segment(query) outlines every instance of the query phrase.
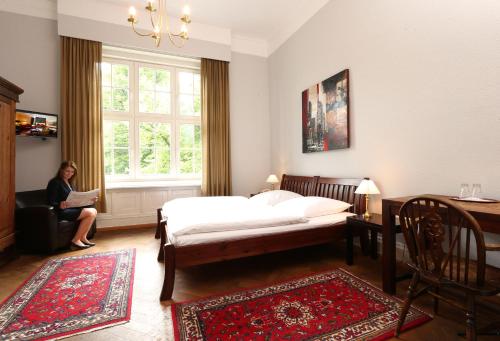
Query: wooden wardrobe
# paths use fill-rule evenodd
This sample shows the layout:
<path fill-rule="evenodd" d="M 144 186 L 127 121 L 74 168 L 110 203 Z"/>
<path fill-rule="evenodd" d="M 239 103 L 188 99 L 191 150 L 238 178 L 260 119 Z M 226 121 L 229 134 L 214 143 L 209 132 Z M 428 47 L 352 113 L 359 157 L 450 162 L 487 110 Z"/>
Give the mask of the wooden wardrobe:
<path fill-rule="evenodd" d="M 23 89 L 0 77 L 0 265 L 14 254 L 15 231 L 14 224 L 15 200 L 15 145 L 16 139 L 15 124 L 16 104 L 19 100 L 19 95 L 23 93 Z"/>

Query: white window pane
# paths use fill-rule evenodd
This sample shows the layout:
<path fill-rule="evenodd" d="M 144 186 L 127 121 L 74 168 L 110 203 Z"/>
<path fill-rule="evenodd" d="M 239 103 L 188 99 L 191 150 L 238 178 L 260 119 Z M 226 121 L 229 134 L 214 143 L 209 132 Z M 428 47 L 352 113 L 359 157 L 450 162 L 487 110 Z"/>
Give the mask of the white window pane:
<path fill-rule="evenodd" d="M 113 173 L 113 166 L 112 149 L 108 148 L 104 148 L 104 159 L 105 175 L 112 175 Z"/>
<path fill-rule="evenodd" d="M 103 125 L 104 143 L 104 157 L 105 175 L 128 175 L 130 171 L 130 156 L 129 152 L 130 148 L 129 143 L 129 121 L 117 121 L 105 120 Z"/>
<path fill-rule="evenodd" d="M 194 173 L 197 174 L 201 174 L 202 170 L 202 154 L 201 150 L 196 150 L 194 155 L 194 159 L 193 163 L 194 167 Z"/>
<path fill-rule="evenodd" d="M 102 64 L 101 62 L 102 81 L 102 85 L 105 86 L 111 86 L 111 64 L 109 63 L 103 62 Z"/>
<path fill-rule="evenodd" d="M 144 122 L 140 124 L 140 143 L 141 147 L 153 148 L 155 143 L 155 127 L 154 123 Z"/>
<path fill-rule="evenodd" d="M 165 114 L 171 114 L 171 110 L 170 93 L 161 92 L 157 92 L 156 94 L 155 103 L 155 112 Z"/>
<path fill-rule="evenodd" d="M 180 93 L 188 94 L 192 94 L 193 92 L 193 75 L 191 72 L 187 72 L 183 71 L 184 72 L 179 72 L 179 87 Z"/>
<path fill-rule="evenodd" d="M 195 95 L 193 99 L 193 112 L 195 116 L 201 116 L 201 96 L 199 95 Z"/>
<path fill-rule="evenodd" d="M 140 151 L 140 170 L 142 174 L 145 174 L 150 175 L 155 173 L 155 164 L 154 149 L 152 148 L 141 148 Z"/>
<path fill-rule="evenodd" d="M 180 113 L 182 115 L 188 115 L 193 116 L 194 114 L 193 96 L 191 95 L 179 95 L 179 99 Z"/>
<path fill-rule="evenodd" d="M 162 148 L 157 148 L 156 152 L 157 166 L 157 174 L 163 174 L 161 175 L 169 174 L 170 172 L 170 149 Z"/>
<path fill-rule="evenodd" d="M 112 86 L 115 87 L 125 88 L 129 88 L 129 69 L 128 65 L 113 64 L 112 67 Z"/>
<path fill-rule="evenodd" d="M 102 91 L 102 98 L 103 110 L 108 111 L 113 110 L 112 105 L 112 89 L 111 87 L 103 86 Z"/>
<path fill-rule="evenodd" d="M 113 145 L 113 126 L 112 121 L 107 120 L 103 120 L 103 142 L 104 148 L 111 148 Z"/>
<path fill-rule="evenodd" d="M 141 112 L 150 113 L 154 112 L 154 92 L 150 91 L 139 91 L 139 111 Z"/>
<path fill-rule="evenodd" d="M 117 175 L 128 175 L 129 173 L 129 150 L 127 149 L 115 149 L 114 152 L 114 173 Z"/>
<path fill-rule="evenodd" d="M 190 149 L 194 147 L 194 125 L 192 124 L 182 124 L 180 127 L 180 148 L 182 149 L 186 149 L 186 148 Z"/>
<path fill-rule="evenodd" d="M 189 174 L 193 173 L 193 161 L 192 163 L 193 155 L 193 151 L 191 150 L 181 150 L 180 153 L 180 173 L 183 174 Z"/>
<path fill-rule="evenodd" d="M 201 126 L 198 124 L 182 124 L 180 127 L 180 139 L 179 143 L 180 147 L 179 155 L 180 163 L 180 174 L 201 174 Z"/>
<path fill-rule="evenodd" d="M 170 73 L 168 70 L 158 69 L 156 71 L 156 91 L 159 91 L 170 92 Z"/>
<path fill-rule="evenodd" d="M 129 90 L 127 89 L 117 88 L 113 88 L 112 93 L 112 107 L 114 111 L 128 112 L 129 110 Z"/>
<path fill-rule="evenodd" d="M 200 89 L 201 87 L 201 83 L 200 74 L 194 74 L 194 92 L 195 94 L 199 94 L 201 93 Z"/>
<path fill-rule="evenodd" d="M 139 86 L 140 90 L 147 90 L 154 91 L 155 87 L 155 70 L 151 68 L 144 67 L 140 67 L 139 70 Z"/>
<path fill-rule="evenodd" d="M 139 147 L 140 151 L 139 160 L 140 173 L 147 175 L 163 175 L 171 173 L 170 158 L 171 131 L 170 124 L 165 123 L 145 122 L 141 122 L 139 126 Z"/>

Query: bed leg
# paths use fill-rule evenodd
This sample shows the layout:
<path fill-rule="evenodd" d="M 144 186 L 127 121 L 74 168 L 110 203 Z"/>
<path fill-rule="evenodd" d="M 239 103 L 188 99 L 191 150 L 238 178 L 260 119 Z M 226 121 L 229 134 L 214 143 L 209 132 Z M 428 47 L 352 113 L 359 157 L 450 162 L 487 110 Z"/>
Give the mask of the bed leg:
<path fill-rule="evenodd" d="M 160 262 L 164 261 L 164 247 L 166 243 L 166 221 L 164 220 L 163 219 L 160 223 L 160 245 L 157 260 Z"/>
<path fill-rule="evenodd" d="M 155 235 L 155 239 L 160 239 L 160 230 L 161 226 L 160 225 L 162 218 L 162 210 L 163 209 L 159 208 L 157 210 L 157 225 Z"/>
<path fill-rule="evenodd" d="M 160 301 L 168 300 L 172 298 L 173 291 L 174 287 L 175 277 L 175 249 L 174 245 L 170 244 L 164 244 L 164 265 L 165 269 L 164 280 L 162 289 L 160 297 Z"/>

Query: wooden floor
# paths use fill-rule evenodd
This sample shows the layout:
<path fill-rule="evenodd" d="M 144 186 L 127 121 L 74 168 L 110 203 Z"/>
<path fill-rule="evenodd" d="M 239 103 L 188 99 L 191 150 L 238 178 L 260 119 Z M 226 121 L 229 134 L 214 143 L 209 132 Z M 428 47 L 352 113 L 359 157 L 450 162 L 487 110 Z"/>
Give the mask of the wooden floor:
<path fill-rule="evenodd" d="M 194 299 L 227 291 L 265 285 L 313 272 L 325 271 L 341 267 L 381 288 L 381 262 L 361 255 L 358 249 L 355 258 L 355 265 L 347 266 L 344 262 L 344 244 L 340 242 L 336 244 L 307 248 L 287 252 L 195 267 L 190 269 L 177 271 L 173 301 Z M 168 340 L 166 332 L 166 318 L 171 300 L 160 303 L 158 299 L 163 276 L 163 265 L 156 260 L 159 241 L 153 238 L 154 231 L 149 229 L 144 230 L 99 232 L 96 237 L 97 246 L 88 250 L 62 253 L 55 256 L 57 257 L 136 247 L 137 251 L 136 267 L 131 319 L 129 323 L 69 338 L 67 340 Z M 442 304 L 440 315 L 435 317 L 433 321 L 404 333 L 400 336 L 400 340 L 465 340 L 456 336 L 458 332 L 463 330 L 465 319 L 458 311 Z M 0 302 L 11 293 L 34 271 L 45 261 L 48 257 L 24 255 L 0 269 Z M 490 318 L 500 318 L 480 309 L 478 319 L 482 325 L 488 323 Z M 417 305 L 430 313 L 432 300 L 425 298 L 417 300 Z M 398 297 L 403 295 L 409 281 L 402 281 L 398 287 Z M 494 337 L 480 337 L 485 340 L 494 340 Z"/>

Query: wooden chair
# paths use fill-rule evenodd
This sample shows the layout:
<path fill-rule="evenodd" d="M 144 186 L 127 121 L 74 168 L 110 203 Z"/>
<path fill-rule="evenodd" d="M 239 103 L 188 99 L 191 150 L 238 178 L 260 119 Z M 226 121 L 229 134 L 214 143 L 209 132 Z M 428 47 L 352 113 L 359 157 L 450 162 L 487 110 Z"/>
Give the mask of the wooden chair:
<path fill-rule="evenodd" d="M 476 323 L 475 296 L 492 296 L 500 292 L 500 282 L 485 281 L 486 257 L 486 251 L 500 251 L 500 245 L 485 245 L 483 234 L 479 225 L 474 217 L 449 200 L 438 199 L 432 196 L 421 196 L 410 200 L 403 204 L 400 211 L 400 221 L 411 260 L 410 266 L 414 271 L 408 290 L 406 300 L 401 310 L 396 330 L 396 336 L 398 336 L 412 302 L 417 297 L 424 293 L 428 293 L 434 297 L 434 312 L 437 313 L 439 300 L 442 300 L 464 311 L 466 316 L 466 334 L 467 340 L 476 340 Z M 465 300 L 450 299 L 450 292 L 461 293 L 465 296 Z M 418 283 L 425 283 L 425 287 L 417 291 Z"/>

